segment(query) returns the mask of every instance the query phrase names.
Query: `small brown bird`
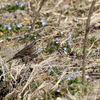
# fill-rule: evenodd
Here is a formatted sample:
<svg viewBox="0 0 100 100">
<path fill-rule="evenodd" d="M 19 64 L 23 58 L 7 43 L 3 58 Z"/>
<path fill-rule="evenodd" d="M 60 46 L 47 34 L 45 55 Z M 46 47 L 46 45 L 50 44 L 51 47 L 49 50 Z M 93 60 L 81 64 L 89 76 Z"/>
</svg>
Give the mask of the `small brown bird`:
<svg viewBox="0 0 100 100">
<path fill-rule="evenodd" d="M 7 61 L 8 62 L 14 59 L 21 58 L 22 58 L 22 61 L 26 62 L 28 60 L 32 60 L 32 59 L 37 57 L 42 51 L 41 44 L 39 45 L 40 46 L 36 45 L 36 41 L 33 41 L 33 42 L 26 46 L 12 57 L 12 58 Z"/>
</svg>

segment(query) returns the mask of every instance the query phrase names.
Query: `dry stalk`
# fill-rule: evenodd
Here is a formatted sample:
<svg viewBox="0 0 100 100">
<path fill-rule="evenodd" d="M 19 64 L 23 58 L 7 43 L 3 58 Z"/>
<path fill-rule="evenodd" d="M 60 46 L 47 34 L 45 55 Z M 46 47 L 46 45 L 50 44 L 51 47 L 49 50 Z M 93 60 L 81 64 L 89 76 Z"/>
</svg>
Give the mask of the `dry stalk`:
<svg viewBox="0 0 100 100">
<path fill-rule="evenodd" d="M 60 0 L 55 7 L 56 8 L 62 3 L 63 3 L 64 0 Z"/>
<path fill-rule="evenodd" d="M 22 90 L 19 95 L 19 98 L 23 95 L 26 89 L 30 84 L 34 78 L 37 73 L 36 68 L 38 66 L 34 66 L 34 70 L 32 71 L 30 76 L 28 80 Z"/>
<path fill-rule="evenodd" d="M 9 100 L 9 97 L 17 96 L 15 95 L 19 92 L 17 90 L 13 90 L 10 94 L 9 92 L 5 97 L 5 100 Z"/>
<path fill-rule="evenodd" d="M 87 50 L 89 51 L 86 57 L 88 57 L 91 52 L 91 49 L 94 45 L 97 40 L 98 42 L 98 37 L 92 44 L 90 48 Z"/>
<path fill-rule="evenodd" d="M 56 89 L 64 76 L 65 76 L 66 72 L 68 69 L 67 68 L 65 69 L 64 70 L 58 81 L 52 88 L 52 90 Z"/>
<path fill-rule="evenodd" d="M 87 37 L 89 33 L 89 30 L 90 22 L 93 11 L 94 6 L 97 0 L 93 0 L 93 1 L 90 8 L 87 20 L 86 24 L 85 33 L 84 41 L 83 44 L 84 42 L 83 47 L 83 56 L 82 69 L 82 84 L 84 87 L 85 83 L 85 73 L 86 59 L 86 53 L 87 41 Z"/>
<path fill-rule="evenodd" d="M 52 82 L 47 83 L 45 82 L 43 83 L 31 94 L 31 98 L 33 98 L 35 94 L 36 93 L 40 90 L 44 88 L 46 86 Z"/>
<path fill-rule="evenodd" d="M 21 74 L 22 69 L 25 67 L 25 64 L 23 64 L 20 69 L 19 71 L 18 69 L 15 77 L 15 82 L 17 79 Z"/>
<path fill-rule="evenodd" d="M 44 61 L 43 61 L 39 64 L 34 65 L 33 71 L 32 71 L 28 80 L 22 90 L 19 94 L 19 98 L 21 98 L 21 97 L 25 92 L 26 89 L 31 83 L 38 72 L 39 70 L 40 69 L 46 65 L 47 65 L 49 61 L 50 63 L 53 59 L 53 57 L 49 57 L 49 58 Z"/>
<path fill-rule="evenodd" d="M 52 90 L 56 89 L 64 76 L 65 76 L 66 72 L 68 69 L 66 68 L 63 72 L 58 81 L 52 88 Z M 74 98 L 71 94 L 68 93 L 67 95 L 66 93 L 66 97 L 70 100 L 76 100 L 76 98 Z"/>
<path fill-rule="evenodd" d="M 40 5 L 37 11 L 36 12 L 35 18 L 34 19 L 34 23 L 32 24 L 32 28 L 30 29 L 34 29 L 34 26 L 39 14 L 39 13 L 45 2 L 46 1 L 48 0 L 42 0 L 40 3 Z"/>
</svg>

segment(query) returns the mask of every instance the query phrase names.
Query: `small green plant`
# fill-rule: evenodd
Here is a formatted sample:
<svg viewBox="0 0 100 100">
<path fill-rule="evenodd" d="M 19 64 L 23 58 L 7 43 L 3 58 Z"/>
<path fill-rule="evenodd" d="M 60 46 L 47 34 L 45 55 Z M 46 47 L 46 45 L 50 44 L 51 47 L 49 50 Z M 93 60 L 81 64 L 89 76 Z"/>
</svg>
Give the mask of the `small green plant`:
<svg viewBox="0 0 100 100">
<path fill-rule="evenodd" d="M 82 84 L 81 86 L 82 79 L 80 77 L 76 77 L 78 78 L 75 78 L 68 80 L 68 89 L 72 95 L 75 95 L 77 92 L 78 94 L 82 92 Z M 86 84 L 86 88 L 85 86 L 84 91 L 86 94 L 90 88 L 89 85 L 90 87 L 90 83 L 87 79 Z M 87 74 L 86 77 L 87 78 Z M 87 87 L 88 87 L 88 88 L 87 89 Z"/>
<path fill-rule="evenodd" d="M 73 9 L 79 14 L 84 14 L 86 11 L 83 9 L 76 7 L 78 8 Z"/>
<path fill-rule="evenodd" d="M 56 41 L 49 43 L 48 48 L 45 50 L 44 51 L 45 53 L 50 54 L 56 51 L 59 51 L 60 47 L 60 42 L 59 41 Z"/>
<path fill-rule="evenodd" d="M 66 53 L 70 53 L 71 51 L 71 47 L 69 46 L 73 43 L 69 42 L 66 42 L 62 48 L 63 48 L 63 49 Z"/>
<path fill-rule="evenodd" d="M 56 89 L 56 90 L 52 92 L 52 95 L 55 99 L 57 97 L 61 97 L 62 96 L 61 91 L 61 89 Z"/>
<path fill-rule="evenodd" d="M 17 10 L 17 9 L 24 10 L 26 9 L 26 6 L 24 4 L 23 6 L 19 5 L 7 5 L 1 9 L 4 11 L 9 11 L 9 12 Z"/>
<path fill-rule="evenodd" d="M 43 95 L 43 99 L 41 100 L 51 100 L 50 97 L 51 96 L 47 93 Z"/>
<path fill-rule="evenodd" d="M 77 78 L 73 79 L 68 81 L 68 85 L 70 85 L 74 83 L 77 84 L 81 84 L 81 79 Z"/>
</svg>

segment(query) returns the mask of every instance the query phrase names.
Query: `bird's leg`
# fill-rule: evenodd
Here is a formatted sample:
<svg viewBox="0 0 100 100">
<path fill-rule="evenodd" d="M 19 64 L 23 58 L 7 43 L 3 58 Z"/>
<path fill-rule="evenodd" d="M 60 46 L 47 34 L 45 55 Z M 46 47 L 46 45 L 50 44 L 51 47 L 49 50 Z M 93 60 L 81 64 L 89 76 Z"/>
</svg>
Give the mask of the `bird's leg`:
<svg viewBox="0 0 100 100">
<path fill-rule="evenodd" d="M 22 59 L 22 62 L 28 63 L 31 59 L 31 57 L 27 55 L 28 56 L 24 56 Z"/>
</svg>

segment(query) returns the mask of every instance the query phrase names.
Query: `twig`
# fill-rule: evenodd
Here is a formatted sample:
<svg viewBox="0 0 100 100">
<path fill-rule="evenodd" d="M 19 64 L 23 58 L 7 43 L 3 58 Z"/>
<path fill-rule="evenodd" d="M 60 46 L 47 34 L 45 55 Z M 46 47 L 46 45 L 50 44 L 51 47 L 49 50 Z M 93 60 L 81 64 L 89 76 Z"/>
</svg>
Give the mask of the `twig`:
<svg viewBox="0 0 100 100">
<path fill-rule="evenodd" d="M 86 57 L 88 57 L 91 52 L 91 49 L 94 45 L 97 40 L 98 42 L 98 37 L 92 44 L 90 48 L 87 50 L 89 51 Z"/>
<path fill-rule="evenodd" d="M 85 33 L 84 41 L 83 44 L 84 42 L 83 47 L 83 56 L 82 69 L 82 84 L 84 87 L 85 81 L 85 73 L 86 59 L 86 52 L 87 42 L 87 38 L 89 31 L 90 21 L 93 11 L 94 6 L 97 0 L 93 0 L 93 1 L 90 8 L 87 20 L 86 24 Z"/>
<path fill-rule="evenodd" d="M 66 72 L 68 69 L 66 68 L 63 72 L 58 81 L 52 88 L 51 90 L 55 90 L 56 89 L 63 78 L 65 76 Z M 70 100 L 76 100 L 76 98 L 75 98 L 69 93 L 65 95 L 67 96 L 66 97 Z"/>
<path fill-rule="evenodd" d="M 34 66 L 34 70 L 32 71 L 28 80 L 22 90 L 19 94 L 18 98 L 19 96 L 19 98 L 24 95 L 24 93 L 26 89 L 30 84 L 34 78 L 37 73 L 36 69 L 37 71 L 37 66 Z"/>
<path fill-rule="evenodd" d="M 48 1 L 46 0 L 42 0 L 39 7 L 37 11 L 34 19 L 34 23 L 32 25 L 31 29 L 33 29 L 36 21 L 38 17 L 39 13 L 41 9 L 44 4 L 45 1 Z"/>
<path fill-rule="evenodd" d="M 56 89 L 61 81 L 65 75 L 67 70 L 67 67 L 63 72 L 61 76 L 60 77 L 60 78 L 56 84 L 52 87 L 52 90 Z"/>
</svg>

